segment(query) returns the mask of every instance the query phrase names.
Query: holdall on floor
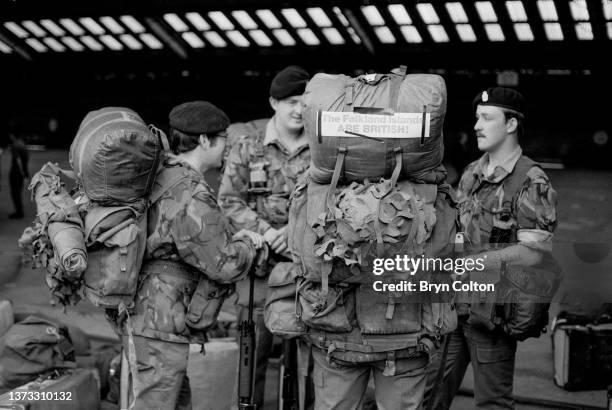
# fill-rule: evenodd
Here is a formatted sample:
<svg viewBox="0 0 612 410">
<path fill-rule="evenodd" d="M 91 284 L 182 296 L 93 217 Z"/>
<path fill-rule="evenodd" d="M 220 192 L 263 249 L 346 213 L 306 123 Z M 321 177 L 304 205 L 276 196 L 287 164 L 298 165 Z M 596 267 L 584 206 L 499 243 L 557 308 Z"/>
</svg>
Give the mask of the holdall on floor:
<svg viewBox="0 0 612 410">
<path fill-rule="evenodd" d="M 305 103 L 303 114 L 305 129 L 309 142 L 312 160 L 310 171 L 312 179 L 316 182 L 324 184 L 330 183 L 335 167 L 343 168 L 343 182 L 362 181 L 366 179 L 389 178 L 394 170 L 397 152 L 401 152 L 402 170 L 399 180 L 407 178 L 424 183 L 439 183 L 444 180 L 446 173 L 442 165 L 443 149 L 442 131 L 446 108 L 446 86 L 442 76 L 427 74 L 406 74 L 404 67 L 391 73 L 362 75 L 354 78 L 343 75 L 317 74 L 309 82 L 304 95 Z M 338 157 L 341 149 L 346 153 L 342 163 L 338 165 Z"/>
<path fill-rule="evenodd" d="M 134 202 L 146 196 L 152 187 L 162 156 L 162 143 L 158 135 L 151 131 L 137 113 L 128 108 L 118 107 L 106 107 L 99 110 L 89 112 L 81 123 L 70 149 L 70 163 L 81 186 L 89 199 L 107 206 L 118 205 Z"/>
<path fill-rule="evenodd" d="M 73 410 L 96 409 L 100 408 L 100 392 L 94 369 L 76 369 L 55 373 L 51 373 L 47 376 L 28 383 L 0 396 L 0 409 L 22 410 Z"/>
<path fill-rule="evenodd" d="M 557 386 L 569 391 L 605 389 L 612 384 L 612 323 L 601 323 L 597 324 L 585 317 L 573 316 L 562 313 L 553 320 L 553 332 L 552 337 L 554 365 L 554 381 Z"/>
</svg>

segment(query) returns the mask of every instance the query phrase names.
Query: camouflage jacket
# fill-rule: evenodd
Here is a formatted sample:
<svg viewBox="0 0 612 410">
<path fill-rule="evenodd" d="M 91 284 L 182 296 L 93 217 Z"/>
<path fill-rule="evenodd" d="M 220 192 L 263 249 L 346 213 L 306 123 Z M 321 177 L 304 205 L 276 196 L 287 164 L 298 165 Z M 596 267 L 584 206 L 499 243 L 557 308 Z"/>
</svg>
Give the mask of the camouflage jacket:
<svg viewBox="0 0 612 410">
<path fill-rule="evenodd" d="M 219 190 L 219 203 L 226 216 L 235 229 L 248 229 L 263 234 L 270 228 L 281 228 L 288 223 L 288 212 L 289 196 L 300 179 L 303 178 L 310 164 L 310 153 L 306 139 L 294 152 L 290 152 L 280 140 L 273 117 L 266 126 L 265 135 L 242 136 L 232 148 L 226 159 L 226 166 Z M 263 198 L 263 212 L 258 215 L 256 194 L 249 194 L 251 172 L 259 166 L 264 165 L 267 192 Z M 267 289 L 265 280 L 258 278 L 255 285 L 255 307 L 262 307 Z M 243 281 L 237 284 L 238 304 L 245 305 L 248 294 L 248 281 Z"/>
<path fill-rule="evenodd" d="M 503 164 L 496 166 L 491 175 L 486 174 L 488 162 L 488 154 L 483 155 L 480 159 L 470 164 L 463 174 L 458 188 L 457 197 L 459 205 L 459 216 L 461 228 L 470 243 L 475 247 L 483 246 L 489 242 L 491 232 L 494 227 L 505 229 L 514 228 L 517 233 L 517 241 L 527 246 L 545 251 L 550 249 L 551 239 L 557 223 L 556 204 L 556 193 L 544 171 L 538 166 L 531 167 L 527 173 L 524 183 L 516 196 L 512 200 L 512 212 L 508 221 L 502 219 L 499 212 L 504 201 L 509 199 L 504 198 L 504 179 L 514 171 L 516 164 L 523 154 L 519 147 Z"/>
<path fill-rule="evenodd" d="M 145 270 L 141 273 L 136 301 L 136 315 L 132 317 L 134 334 L 176 342 L 202 342 L 203 335 L 191 334 L 185 323 L 185 314 L 201 273 L 217 283 L 232 283 L 246 276 L 256 252 L 250 243 L 240 240 L 232 241 L 229 226 L 216 202 L 214 193 L 204 181 L 202 174 L 170 155 L 157 178 L 163 181 L 164 173 L 181 172 L 185 175 L 180 182 L 164 193 L 158 201 L 151 206 L 148 215 L 148 233 L 145 260 L 171 260 L 192 268 L 190 275 L 150 274 Z"/>
<path fill-rule="evenodd" d="M 303 175 L 310 165 L 310 153 L 305 136 L 303 144 L 292 153 L 281 143 L 273 118 L 268 122 L 263 142 L 261 136 L 244 136 L 238 140 L 226 158 L 226 166 L 219 190 L 219 202 L 230 222 L 236 229 L 249 229 L 262 234 L 271 227 L 279 228 L 287 224 L 288 218 L 288 199 L 299 178 Z M 264 196 L 262 213 L 258 216 L 256 202 L 256 194 L 249 194 L 251 169 L 256 168 L 258 164 L 262 164 L 265 171 L 267 193 Z M 263 149 L 261 157 L 257 154 Z"/>
</svg>

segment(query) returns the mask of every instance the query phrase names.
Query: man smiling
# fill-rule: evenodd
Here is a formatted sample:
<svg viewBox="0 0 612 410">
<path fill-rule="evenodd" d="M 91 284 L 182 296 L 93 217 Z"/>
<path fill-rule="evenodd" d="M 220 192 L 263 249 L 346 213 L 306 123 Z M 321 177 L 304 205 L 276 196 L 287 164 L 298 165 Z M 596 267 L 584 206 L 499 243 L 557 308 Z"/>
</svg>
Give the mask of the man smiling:
<svg viewBox="0 0 612 410">
<path fill-rule="evenodd" d="M 309 76 L 305 70 L 297 66 L 288 66 L 275 76 L 270 87 L 269 102 L 274 114 L 265 127 L 257 129 L 240 137 L 227 156 L 225 169 L 219 190 L 219 202 L 231 224 L 237 229 L 252 229 L 262 235 L 272 251 L 268 261 L 269 273 L 273 267 L 290 269 L 291 262 L 287 247 L 287 237 L 286 233 L 289 197 L 299 179 L 303 176 L 310 163 L 310 153 L 302 119 L 303 95 Z M 263 406 L 263 397 L 267 364 L 272 346 L 272 334 L 264 325 L 263 310 L 267 289 L 266 278 L 256 278 L 254 293 L 256 336 L 255 402 L 259 408 Z M 246 317 L 248 311 L 249 281 L 242 281 L 237 284 L 239 323 Z"/>
</svg>

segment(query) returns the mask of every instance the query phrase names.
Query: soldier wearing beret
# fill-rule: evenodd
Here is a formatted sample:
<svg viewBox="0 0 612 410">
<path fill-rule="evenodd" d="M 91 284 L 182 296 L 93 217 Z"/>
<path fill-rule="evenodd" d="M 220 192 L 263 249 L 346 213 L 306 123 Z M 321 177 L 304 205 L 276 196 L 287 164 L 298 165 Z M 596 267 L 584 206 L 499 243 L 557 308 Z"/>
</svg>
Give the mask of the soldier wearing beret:
<svg viewBox="0 0 612 410">
<path fill-rule="evenodd" d="M 501 274 L 510 265 L 528 270 L 532 267 L 541 267 L 550 259 L 551 241 L 557 222 L 556 211 L 556 194 L 542 168 L 523 154 L 519 141 L 524 131 L 525 103 L 523 96 L 511 88 L 493 87 L 479 93 L 473 102 L 476 119 L 474 126 L 478 147 L 485 154 L 466 168 L 458 187 L 459 217 L 465 243 L 477 251 L 473 258 L 484 258 L 486 275 Z M 463 302 L 458 305 L 459 324 L 457 330 L 448 336 L 440 360 L 431 366 L 428 409 L 449 409 L 470 361 L 473 367 L 475 408 L 490 409 L 513 409 L 513 380 L 517 340 L 504 321 L 507 310 L 499 311 L 494 303 L 474 304 L 469 295 L 457 294 L 458 299 Z"/>
<path fill-rule="evenodd" d="M 204 180 L 203 173 L 210 168 L 221 166 L 229 120 L 225 113 L 208 102 L 196 101 L 182 104 L 172 109 L 169 116 L 171 153 L 167 155 L 157 176 L 154 191 L 159 190 L 163 194 L 149 207 L 146 250 L 135 302 L 135 314 L 130 317 L 132 341 L 125 337 L 124 343 L 133 345 L 137 363 L 137 383 L 131 383 L 130 398 L 135 396 L 135 409 L 158 409 L 191 408 L 191 396 L 186 372 L 190 343 L 205 343 L 203 324 L 192 318 L 191 312 L 202 314 L 205 301 L 197 297 L 202 286 L 206 286 L 208 297 L 212 294 L 223 295 L 229 284 L 245 277 L 256 258 L 256 248 L 263 246 L 263 237 L 253 232 L 241 231 L 232 236 L 230 229 L 217 204 L 214 194 Z"/>
<path fill-rule="evenodd" d="M 289 66 L 278 73 L 272 81 L 269 92 L 269 102 L 275 115 L 260 127 L 252 126 L 246 127 L 247 133 L 240 136 L 228 155 L 219 190 L 219 202 L 230 222 L 237 229 L 248 229 L 261 233 L 272 251 L 268 263 L 270 269 L 288 267 L 291 261 L 287 249 L 286 227 L 288 219 L 288 200 L 293 188 L 308 168 L 310 161 L 309 147 L 304 132 L 302 117 L 303 95 L 309 76 L 305 70 L 297 66 Z M 272 335 L 263 323 L 263 310 L 267 288 L 267 277 L 256 279 L 254 295 L 255 299 L 257 357 L 255 375 L 254 403 L 261 407 L 263 403 L 266 368 L 272 345 Z M 239 320 L 246 317 L 249 287 L 247 281 L 237 283 Z"/>
</svg>

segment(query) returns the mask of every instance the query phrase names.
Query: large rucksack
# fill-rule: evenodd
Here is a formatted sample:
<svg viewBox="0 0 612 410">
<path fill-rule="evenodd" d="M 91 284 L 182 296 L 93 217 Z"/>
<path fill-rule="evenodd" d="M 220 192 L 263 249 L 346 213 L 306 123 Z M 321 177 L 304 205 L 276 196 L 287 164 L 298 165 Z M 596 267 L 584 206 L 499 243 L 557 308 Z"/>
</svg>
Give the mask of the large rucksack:
<svg viewBox="0 0 612 410">
<path fill-rule="evenodd" d="M 23 246 L 33 245 L 33 254 L 48 271 L 47 282 L 55 295 L 64 305 L 78 302 L 78 291 L 82 285 L 86 296 L 94 305 L 106 308 L 131 307 L 136 292 L 137 282 L 146 246 L 147 228 L 146 214 L 150 202 L 154 202 L 182 178 L 182 174 L 156 185 L 156 179 L 164 151 L 168 146 L 165 134 L 152 126 L 147 127 L 136 113 L 126 108 L 107 107 L 90 113 L 84 119 L 71 146 L 70 159 L 80 194 L 72 199 L 60 182 L 60 175 L 70 176 L 71 172 L 66 172 L 49 163 L 34 177 L 31 185 L 37 205 L 39 216 L 33 229 L 24 233 Z M 78 271 L 71 271 L 61 259 L 64 253 L 70 255 L 71 250 L 78 250 L 82 256 Z M 87 247 L 85 255 L 83 245 Z"/>
<path fill-rule="evenodd" d="M 118 107 L 107 107 L 88 113 L 81 123 L 70 149 L 70 164 L 82 189 L 89 199 L 105 206 L 131 204 L 146 197 L 153 185 L 157 171 L 161 161 L 163 148 L 160 139 L 147 126 L 137 113 L 128 108 Z"/>
<path fill-rule="evenodd" d="M 113 207 L 93 206 L 88 209 L 85 218 L 85 234 L 88 256 L 88 265 L 83 277 L 85 294 L 94 305 L 105 308 L 129 307 L 133 304 L 137 289 L 138 278 L 142 265 L 146 247 L 147 231 L 147 208 L 155 203 L 167 192 L 183 180 L 185 176 L 182 171 L 178 170 L 173 172 L 165 172 L 161 178 L 156 178 L 148 198 L 148 207 L 140 207 L 138 205 Z"/>
<path fill-rule="evenodd" d="M 405 272 L 389 271 L 383 276 L 372 275 L 373 258 L 394 258 L 397 254 L 443 256 L 451 251 L 456 229 L 456 212 L 446 187 L 401 181 L 394 185 L 392 181 L 384 180 L 376 184 L 356 184 L 339 187 L 330 195 L 330 185 L 321 185 L 311 181 L 296 189 L 292 198 L 288 228 L 289 245 L 295 260 L 302 264 L 303 276 L 298 282 L 298 295 L 296 312 L 307 327 L 307 332 L 314 344 L 343 359 L 355 362 L 387 359 L 389 354 L 407 354 L 412 349 L 428 349 L 430 341 L 456 328 L 456 316 L 449 298 L 426 292 L 420 294 L 407 292 L 377 292 L 373 290 L 373 281 L 380 279 L 389 282 L 411 278 Z M 435 280 L 429 277 L 420 276 L 424 280 Z"/>
<path fill-rule="evenodd" d="M 305 105 L 303 113 L 305 131 L 309 141 L 312 159 L 310 174 L 314 181 L 323 184 L 330 183 L 335 169 L 344 167 L 343 178 L 348 182 L 391 177 L 399 152 L 402 163 L 401 179 L 409 178 L 426 183 L 441 183 L 446 173 L 441 165 L 443 153 L 442 129 L 446 108 L 446 86 L 441 76 L 427 74 L 407 74 L 403 67 L 391 73 L 362 75 L 354 78 L 343 75 L 317 74 L 309 82 L 304 95 Z"/>
</svg>

